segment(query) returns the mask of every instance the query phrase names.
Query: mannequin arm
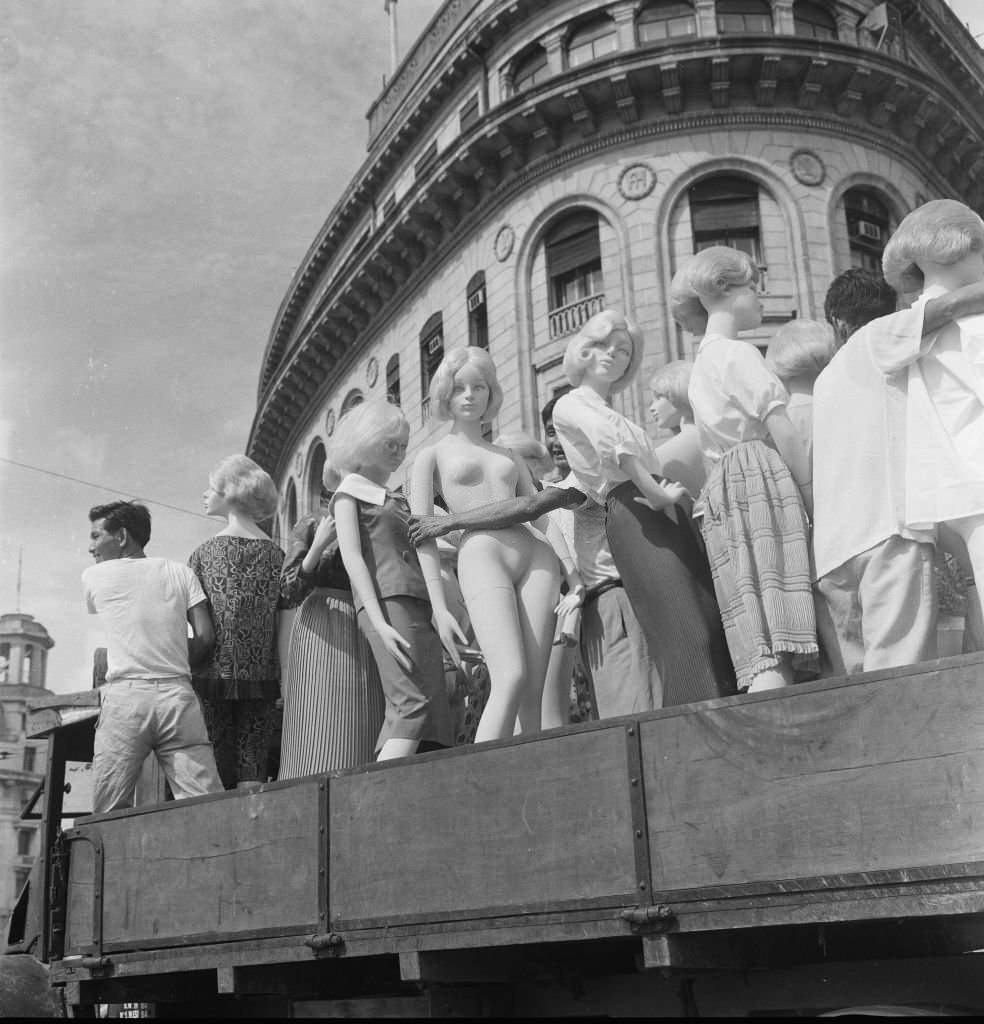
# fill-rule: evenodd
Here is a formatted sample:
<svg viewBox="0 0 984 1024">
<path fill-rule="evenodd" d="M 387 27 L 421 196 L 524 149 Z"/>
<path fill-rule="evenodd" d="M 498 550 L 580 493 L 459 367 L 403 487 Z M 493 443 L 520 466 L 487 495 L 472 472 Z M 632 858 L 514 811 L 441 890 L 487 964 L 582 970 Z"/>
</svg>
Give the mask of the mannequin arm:
<svg viewBox="0 0 984 1024">
<path fill-rule="evenodd" d="M 932 334 L 949 322 L 960 317 L 984 313 L 984 280 L 965 286 L 928 301 L 925 306 L 923 328 L 923 335 Z"/>
<path fill-rule="evenodd" d="M 812 468 L 784 406 L 778 406 L 765 418 L 765 424 L 777 447 L 779 454 L 789 469 L 799 489 L 808 514 L 812 519 L 813 509 L 812 482 Z"/>
<path fill-rule="evenodd" d="M 410 536 L 413 543 L 418 546 L 427 541 L 457 530 L 480 529 L 501 529 L 524 522 L 530 522 L 557 508 L 575 508 L 586 500 L 586 494 L 572 488 L 547 487 L 533 495 L 523 495 L 488 504 L 465 512 L 443 516 L 421 514 L 412 516 L 410 523 Z"/>
<path fill-rule="evenodd" d="M 686 488 L 677 483 L 669 483 L 662 487 L 643 466 L 636 455 L 625 453 L 619 458 L 619 465 L 641 492 L 647 505 L 655 511 L 660 511 L 668 508 L 681 501 L 687 494 Z"/>
</svg>

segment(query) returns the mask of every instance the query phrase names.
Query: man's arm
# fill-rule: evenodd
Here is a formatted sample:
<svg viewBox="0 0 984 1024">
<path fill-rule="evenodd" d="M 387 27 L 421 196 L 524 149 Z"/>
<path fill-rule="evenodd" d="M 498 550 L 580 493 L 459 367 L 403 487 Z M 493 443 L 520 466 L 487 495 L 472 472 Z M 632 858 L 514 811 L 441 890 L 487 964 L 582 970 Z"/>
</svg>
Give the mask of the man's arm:
<svg viewBox="0 0 984 1024">
<path fill-rule="evenodd" d="M 193 667 L 206 660 L 214 645 L 214 630 L 207 600 L 195 605 L 188 610 L 187 617 L 192 630 L 192 635 L 188 640 L 188 647 L 189 663 Z"/>
<path fill-rule="evenodd" d="M 532 521 L 549 512 L 559 508 L 576 508 L 586 500 L 586 494 L 574 488 L 548 486 L 535 494 L 519 496 L 492 503 L 466 512 L 444 516 L 430 515 L 412 515 L 410 521 L 410 540 L 416 546 L 456 530 L 467 529 L 501 529 L 520 523 Z"/>
<path fill-rule="evenodd" d="M 951 291 L 927 302 L 925 307 L 923 327 L 923 335 L 933 333 L 952 320 L 965 316 L 984 313 L 984 280 Z"/>
</svg>

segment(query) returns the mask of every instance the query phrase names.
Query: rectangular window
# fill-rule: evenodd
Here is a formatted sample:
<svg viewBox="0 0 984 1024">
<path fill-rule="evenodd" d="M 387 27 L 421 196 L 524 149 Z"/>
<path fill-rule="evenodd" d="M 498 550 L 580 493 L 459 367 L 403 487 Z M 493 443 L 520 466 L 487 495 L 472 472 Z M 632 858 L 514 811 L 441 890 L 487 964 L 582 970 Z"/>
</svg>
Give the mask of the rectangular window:
<svg viewBox="0 0 984 1024">
<path fill-rule="evenodd" d="M 414 164 L 414 171 L 415 179 L 419 180 L 431 165 L 436 161 L 438 154 L 437 140 L 435 138 L 428 146 Z"/>
<path fill-rule="evenodd" d="M 36 751 L 34 747 L 26 746 L 23 752 L 23 770 L 26 772 L 35 772 L 35 763 Z"/>
<path fill-rule="evenodd" d="M 31 855 L 32 849 L 34 832 L 32 830 L 20 829 L 17 834 L 17 852 L 19 856 L 27 856 Z"/>
<path fill-rule="evenodd" d="M 480 113 L 479 104 L 479 96 L 477 92 L 461 109 L 459 113 L 459 128 L 462 133 L 473 124 L 479 120 Z"/>
</svg>

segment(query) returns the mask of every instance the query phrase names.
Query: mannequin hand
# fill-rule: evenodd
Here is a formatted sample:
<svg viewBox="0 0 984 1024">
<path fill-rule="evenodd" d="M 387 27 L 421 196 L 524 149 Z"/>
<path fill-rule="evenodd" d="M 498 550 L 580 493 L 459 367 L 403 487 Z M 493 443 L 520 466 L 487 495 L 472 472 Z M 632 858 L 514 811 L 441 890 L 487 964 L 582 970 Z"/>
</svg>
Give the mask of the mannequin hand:
<svg viewBox="0 0 984 1024">
<path fill-rule="evenodd" d="M 409 522 L 409 535 L 412 543 L 417 546 L 429 540 L 441 537 L 450 532 L 446 516 L 426 515 L 411 515 Z"/>
<path fill-rule="evenodd" d="M 462 663 L 461 656 L 458 647 L 459 642 L 462 646 L 467 646 L 467 639 L 454 616 L 446 609 L 434 610 L 433 614 L 434 624 L 443 645 L 457 668 L 461 668 Z"/>
<path fill-rule="evenodd" d="M 379 624 L 377 631 L 386 649 L 399 665 L 408 672 L 412 670 L 412 662 L 405 652 L 409 650 L 411 645 L 397 630 L 387 623 L 383 622 Z"/>
<path fill-rule="evenodd" d="M 583 604 L 585 592 L 585 588 L 583 584 L 579 584 L 560 599 L 554 610 L 558 616 L 566 614 Z"/>
<path fill-rule="evenodd" d="M 670 506 L 678 503 L 689 497 L 689 493 L 683 485 L 675 482 L 668 482 L 660 487 L 666 495 L 665 499 L 650 498 L 638 496 L 634 498 L 635 501 L 650 508 L 654 511 L 661 511 Z"/>
<path fill-rule="evenodd" d="M 337 534 L 334 520 L 331 515 L 326 515 L 319 523 L 316 529 L 311 546 L 320 555 L 328 545 L 334 542 Z"/>
</svg>

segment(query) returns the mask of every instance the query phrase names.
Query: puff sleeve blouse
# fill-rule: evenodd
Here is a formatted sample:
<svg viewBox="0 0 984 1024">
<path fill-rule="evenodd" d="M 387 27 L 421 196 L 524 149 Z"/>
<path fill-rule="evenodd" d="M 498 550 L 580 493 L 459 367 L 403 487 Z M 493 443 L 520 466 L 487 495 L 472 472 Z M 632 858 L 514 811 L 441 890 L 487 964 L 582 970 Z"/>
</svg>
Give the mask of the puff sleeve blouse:
<svg viewBox="0 0 984 1024">
<path fill-rule="evenodd" d="M 580 385 L 560 398 L 553 409 L 553 424 L 572 471 L 583 489 L 599 504 L 604 504 L 608 493 L 630 477 L 620 465 L 620 458 L 627 454 L 636 456 L 646 471 L 655 474 L 659 473 L 659 464 L 648 436 L 642 428 L 613 409 L 591 388 Z"/>
<path fill-rule="evenodd" d="M 750 343 L 721 335 L 709 334 L 702 340 L 694 363 L 688 394 L 698 428 L 702 455 L 710 464 L 719 461 L 728 450 L 743 442 L 754 440 L 766 440 L 770 437 L 765 421 L 770 413 L 788 403 L 788 394 L 780 381 L 767 366 L 761 353 Z"/>
</svg>

